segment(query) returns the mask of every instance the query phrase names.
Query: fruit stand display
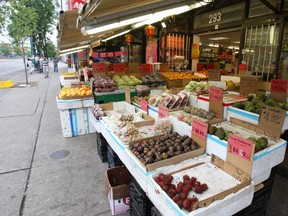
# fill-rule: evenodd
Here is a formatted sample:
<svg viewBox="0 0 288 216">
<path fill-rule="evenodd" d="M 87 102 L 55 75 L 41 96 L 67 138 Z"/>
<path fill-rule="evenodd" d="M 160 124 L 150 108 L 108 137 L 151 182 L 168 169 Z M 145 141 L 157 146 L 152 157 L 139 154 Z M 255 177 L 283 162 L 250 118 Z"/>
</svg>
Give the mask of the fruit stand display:
<svg viewBox="0 0 288 216">
<path fill-rule="evenodd" d="M 137 103 L 118 102 L 106 104 L 95 104 L 89 115 L 93 125 L 97 131 L 102 134 L 111 148 L 133 176 L 143 191 L 163 215 L 233 215 L 251 204 L 254 192 L 255 184 L 259 184 L 269 178 L 271 169 L 283 161 L 286 150 L 287 142 L 276 135 L 265 131 L 260 124 L 252 124 L 235 119 L 235 116 L 229 115 L 229 110 L 234 109 L 247 112 L 257 112 L 260 107 L 264 109 L 263 105 L 280 108 L 286 110 L 286 103 L 281 103 L 271 99 L 259 97 L 245 96 L 229 92 L 223 94 L 223 90 L 215 87 L 209 89 L 211 85 L 205 82 L 195 82 L 190 80 L 186 85 L 185 90 L 176 93 L 171 90 L 167 90 L 158 95 L 153 94 L 147 86 L 140 86 L 138 90 L 139 95 Z M 191 94 L 197 95 L 197 107 L 187 103 Z M 217 108 L 222 110 L 222 116 L 210 109 L 210 105 L 217 102 Z M 214 94 L 219 89 L 220 94 L 218 98 Z M 139 98 L 148 102 L 142 104 Z M 237 111 L 240 119 L 245 120 Z M 117 82 L 123 82 L 116 78 Z"/>
<path fill-rule="evenodd" d="M 201 72 L 194 72 L 196 73 L 188 72 L 165 72 L 159 73 L 163 78 L 165 80 L 165 84 L 170 88 L 175 87 L 183 87 L 185 86 L 192 80 L 198 81 L 203 80 L 207 80 L 208 73 L 207 71 L 203 71 Z"/>
<path fill-rule="evenodd" d="M 95 130 L 91 123 L 90 119 L 88 115 L 89 114 L 89 110 L 94 104 L 94 100 L 92 92 L 89 86 L 84 85 L 80 88 L 62 87 L 56 99 L 58 108 L 60 112 L 60 116 L 63 135 L 65 137 L 73 137 L 85 134 L 94 133 Z"/>
</svg>

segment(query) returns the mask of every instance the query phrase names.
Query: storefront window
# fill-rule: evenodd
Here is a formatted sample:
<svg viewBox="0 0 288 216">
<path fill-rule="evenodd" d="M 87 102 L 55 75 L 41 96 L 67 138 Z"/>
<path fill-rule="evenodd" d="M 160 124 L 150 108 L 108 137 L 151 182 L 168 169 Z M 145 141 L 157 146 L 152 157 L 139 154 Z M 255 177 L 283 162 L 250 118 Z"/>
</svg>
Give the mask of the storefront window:
<svg viewBox="0 0 288 216">
<path fill-rule="evenodd" d="M 283 41 L 281 51 L 279 66 L 278 78 L 281 79 L 288 79 L 288 23 L 286 22 L 284 30 Z"/>
<path fill-rule="evenodd" d="M 258 0 L 251 0 L 250 3 L 250 8 L 249 17 L 255 17 L 264 15 L 271 14 L 274 12 L 271 10 L 265 5 L 260 1 Z M 276 8 L 276 9 L 280 10 L 281 0 L 273 0 L 268 2 Z"/>
<path fill-rule="evenodd" d="M 255 26 L 246 28 L 245 33 L 245 39 L 244 48 L 242 51 L 244 63 L 246 63 L 247 67 L 247 71 L 248 71 L 255 75 L 261 76 L 267 81 L 273 78 L 276 73 L 276 63 L 277 51 L 279 44 L 279 26 L 275 23 L 272 24 Z"/>
</svg>

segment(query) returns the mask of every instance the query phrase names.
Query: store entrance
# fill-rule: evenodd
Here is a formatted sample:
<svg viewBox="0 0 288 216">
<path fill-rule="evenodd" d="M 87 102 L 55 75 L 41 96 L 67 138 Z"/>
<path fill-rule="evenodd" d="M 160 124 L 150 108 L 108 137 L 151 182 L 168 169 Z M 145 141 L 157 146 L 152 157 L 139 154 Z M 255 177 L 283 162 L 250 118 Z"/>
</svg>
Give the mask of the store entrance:
<svg viewBox="0 0 288 216">
<path fill-rule="evenodd" d="M 200 49 L 200 53 L 199 60 L 197 66 L 197 71 L 199 70 L 218 69 L 222 69 L 224 74 L 236 74 L 238 66 L 238 57 L 240 44 L 241 34 L 241 27 L 237 28 L 222 30 L 198 34 L 200 41 L 199 45 Z"/>
</svg>

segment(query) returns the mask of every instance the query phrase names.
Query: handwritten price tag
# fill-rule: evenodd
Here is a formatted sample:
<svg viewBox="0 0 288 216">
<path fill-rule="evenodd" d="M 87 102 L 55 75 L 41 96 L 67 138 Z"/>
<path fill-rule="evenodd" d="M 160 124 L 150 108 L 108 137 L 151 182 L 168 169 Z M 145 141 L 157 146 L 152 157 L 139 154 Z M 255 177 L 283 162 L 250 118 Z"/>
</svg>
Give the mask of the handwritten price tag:
<svg viewBox="0 0 288 216">
<path fill-rule="evenodd" d="M 140 67 L 140 71 L 143 73 L 149 73 L 153 72 L 152 65 L 150 64 L 141 64 Z"/>
<path fill-rule="evenodd" d="M 282 108 L 273 107 L 265 105 L 263 105 L 262 108 L 259 118 L 258 126 L 265 131 L 270 133 L 276 136 L 276 137 L 280 137 L 282 130 L 283 125 L 286 117 L 286 111 L 281 109 Z"/>
<path fill-rule="evenodd" d="M 207 136 L 208 124 L 199 120 L 195 118 L 193 118 L 192 127 L 192 135 L 198 136 L 200 138 L 204 140 L 206 140 Z"/>
<path fill-rule="evenodd" d="M 125 72 L 126 70 L 126 64 L 124 63 L 117 63 L 113 65 L 114 71 L 116 73 L 121 72 Z"/>
<path fill-rule="evenodd" d="M 288 91 L 288 80 L 272 80 L 271 83 L 271 92 L 287 93 Z"/>
<path fill-rule="evenodd" d="M 158 108 L 158 117 L 159 119 L 166 118 L 169 116 L 168 108 L 164 106 L 160 105 Z"/>
<path fill-rule="evenodd" d="M 250 161 L 252 157 L 251 153 L 252 153 L 253 142 L 249 140 L 247 140 L 241 137 L 232 134 L 229 136 L 228 143 L 228 151 L 231 153 L 244 159 Z"/>
<path fill-rule="evenodd" d="M 141 109 L 147 113 L 148 111 L 148 102 L 147 101 L 142 99 L 140 103 L 141 103 Z"/>
<path fill-rule="evenodd" d="M 222 88 L 212 87 L 211 87 L 209 91 L 210 93 L 209 97 L 210 99 L 211 100 L 219 102 L 223 102 L 223 90 Z"/>
<path fill-rule="evenodd" d="M 208 80 L 211 81 L 220 81 L 221 79 L 221 71 L 218 69 L 210 69 L 209 71 Z"/>
<path fill-rule="evenodd" d="M 92 66 L 94 72 L 100 72 L 98 73 L 102 72 L 106 72 L 106 64 L 104 63 L 93 63 Z"/>
</svg>

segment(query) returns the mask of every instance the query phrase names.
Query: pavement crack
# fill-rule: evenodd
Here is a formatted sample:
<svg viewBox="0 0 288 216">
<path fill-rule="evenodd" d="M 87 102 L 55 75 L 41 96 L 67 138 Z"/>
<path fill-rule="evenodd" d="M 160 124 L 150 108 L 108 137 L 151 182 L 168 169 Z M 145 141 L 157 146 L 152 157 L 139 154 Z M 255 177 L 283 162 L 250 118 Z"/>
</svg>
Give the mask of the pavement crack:
<svg viewBox="0 0 288 216">
<path fill-rule="evenodd" d="M 16 172 L 21 171 L 29 170 L 31 168 L 23 168 L 21 169 L 13 170 L 5 172 L 0 173 L 0 175 L 8 174 Z"/>
</svg>

